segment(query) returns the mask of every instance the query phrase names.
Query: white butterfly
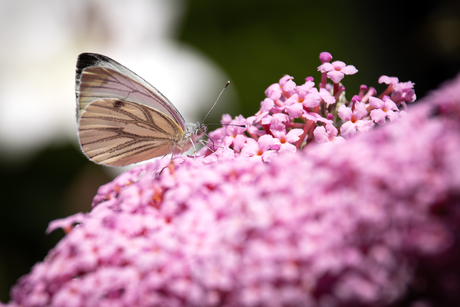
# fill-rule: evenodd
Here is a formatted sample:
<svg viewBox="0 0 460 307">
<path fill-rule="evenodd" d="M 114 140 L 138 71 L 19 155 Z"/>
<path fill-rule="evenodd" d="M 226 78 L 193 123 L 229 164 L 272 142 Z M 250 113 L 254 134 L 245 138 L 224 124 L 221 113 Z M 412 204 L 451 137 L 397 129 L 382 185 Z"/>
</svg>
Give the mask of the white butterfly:
<svg viewBox="0 0 460 307">
<path fill-rule="evenodd" d="M 115 61 L 103 55 L 92 53 L 83 53 L 78 56 L 76 72 L 76 92 L 78 132 L 80 145 L 82 150 L 88 158 L 96 163 L 111 166 L 124 166 L 171 153 L 175 154 L 182 153 L 190 148 L 193 143 L 205 133 L 207 127 L 200 123 L 186 123 L 183 117 L 171 102 L 155 88 L 132 71 Z"/>
</svg>

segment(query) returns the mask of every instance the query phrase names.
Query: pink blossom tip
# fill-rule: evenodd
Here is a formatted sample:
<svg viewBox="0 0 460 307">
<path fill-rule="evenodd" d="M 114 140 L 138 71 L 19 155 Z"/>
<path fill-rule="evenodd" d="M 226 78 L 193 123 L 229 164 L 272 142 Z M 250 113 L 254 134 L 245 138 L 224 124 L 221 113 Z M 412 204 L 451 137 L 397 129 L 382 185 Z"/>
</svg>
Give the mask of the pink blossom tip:
<svg viewBox="0 0 460 307">
<path fill-rule="evenodd" d="M 321 52 L 319 58 L 321 62 L 322 63 L 329 62 L 331 61 L 333 57 L 332 56 L 329 52 Z"/>
<path fill-rule="evenodd" d="M 361 101 L 361 97 L 358 95 L 354 95 L 351 100 L 353 102 Z"/>
</svg>

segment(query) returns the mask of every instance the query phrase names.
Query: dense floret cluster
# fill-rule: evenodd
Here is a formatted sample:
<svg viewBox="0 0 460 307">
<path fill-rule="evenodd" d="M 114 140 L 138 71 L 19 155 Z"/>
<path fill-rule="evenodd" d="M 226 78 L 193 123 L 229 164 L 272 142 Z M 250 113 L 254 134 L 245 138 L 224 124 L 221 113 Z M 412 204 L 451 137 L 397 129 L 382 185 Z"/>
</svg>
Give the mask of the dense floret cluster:
<svg viewBox="0 0 460 307">
<path fill-rule="evenodd" d="M 405 115 L 406 104 L 416 100 L 412 82 L 399 82 L 397 77 L 380 76 L 379 83 L 389 84 L 385 91 L 378 96 L 374 87 L 361 86 L 358 93 L 348 101 L 345 95 L 345 88 L 341 83 L 345 75 L 351 75 L 357 73 L 357 69 L 353 66 L 340 61 L 330 62 L 332 57 L 328 52 L 324 52 L 319 55 L 322 63 L 318 68 L 321 73 L 321 82 L 316 86 L 312 77 L 307 77 L 304 84 L 298 85 L 293 81 L 293 77 L 287 75 L 280 79 L 278 83 L 270 85 L 265 92 L 267 98 L 262 101 L 260 110 L 253 116 L 246 118 L 239 116 L 232 120 L 229 115 L 224 115 L 221 122 L 223 127 L 210 133 L 212 143 L 201 152 L 205 155 L 211 155 L 210 160 L 221 156 L 230 157 L 242 157 L 260 159 L 265 162 L 269 162 L 272 157 L 285 152 L 296 152 L 313 142 L 326 143 L 339 143 L 351 137 L 358 132 L 368 132 L 376 125 L 382 125 L 389 121 L 394 121 Z"/>
<path fill-rule="evenodd" d="M 447 306 L 460 298 L 460 267 L 455 256 L 459 254 L 460 185 L 460 77 L 406 111 L 406 104 L 415 100 L 413 84 L 384 76 L 379 79 L 389 87 L 378 96 L 374 89 L 363 86 L 351 100 L 346 99 L 341 81 L 345 75 L 356 73 L 357 69 L 340 61 L 332 62 L 330 54 L 321 53 L 321 81 L 317 89 L 308 77 L 303 85 L 296 85 L 288 75 L 268 88 L 259 112 L 250 118 L 223 116 L 223 127 L 210 133 L 210 140 L 196 156 L 158 160 L 132 169 L 100 188 L 93 202 L 93 211 L 52 222 L 48 231 L 63 227 L 67 234 L 42 262 L 36 264 L 28 275 L 22 277 L 13 289 L 11 306 Z M 371 128 L 392 121 L 379 129 Z"/>
</svg>

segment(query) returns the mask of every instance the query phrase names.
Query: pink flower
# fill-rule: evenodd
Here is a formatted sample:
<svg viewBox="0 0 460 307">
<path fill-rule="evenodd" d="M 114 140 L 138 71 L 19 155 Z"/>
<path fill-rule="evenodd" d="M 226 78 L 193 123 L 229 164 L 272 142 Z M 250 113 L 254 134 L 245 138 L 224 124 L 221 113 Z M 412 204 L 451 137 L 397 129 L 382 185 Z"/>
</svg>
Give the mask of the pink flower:
<svg viewBox="0 0 460 307">
<path fill-rule="evenodd" d="M 311 90 L 305 95 L 305 96 L 302 103 L 304 107 L 308 108 L 312 108 L 318 106 L 320 103 L 322 98 L 318 92 L 319 91 L 315 88 Z"/>
<path fill-rule="evenodd" d="M 369 97 L 369 104 L 375 108 L 375 109 L 371 111 L 370 115 L 373 121 L 378 124 L 381 125 L 385 123 L 385 118 L 389 118 L 392 122 L 400 117 L 399 110 L 396 105 L 388 96 L 384 96 L 383 100 L 375 97 Z"/>
<path fill-rule="evenodd" d="M 382 95 L 390 95 L 390 98 L 396 103 L 410 103 L 415 101 L 416 97 L 415 92 L 413 89 L 414 83 L 409 81 L 400 83 L 398 77 L 390 77 L 383 75 L 379 78 L 378 82 L 388 84 L 390 85 L 388 89 Z"/>
<path fill-rule="evenodd" d="M 280 85 L 282 89 L 284 95 L 289 98 L 289 97 L 295 93 L 296 89 L 296 85 L 294 81 L 292 81 L 293 77 L 289 76 L 286 76 L 281 79 L 280 80 Z"/>
<path fill-rule="evenodd" d="M 391 77 L 384 75 L 383 75 L 379 78 L 378 83 L 381 84 L 381 83 L 397 85 L 399 83 L 399 79 L 396 77 Z"/>
<path fill-rule="evenodd" d="M 314 90 L 315 83 L 312 81 L 306 81 L 305 83 L 296 87 L 296 92 L 301 99 L 303 99 L 313 88 Z"/>
<path fill-rule="evenodd" d="M 292 76 L 286 75 L 282 77 L 279 81 L 279 83 L 282 88 L 286 86 L 290 83 L 291 83 L 294 78 Z"/>
<path fill-rule="evenodd" d="M 277 155 L 277 151 L 281 148 L 281 143 L 279 139 L 274 138 L 270 135 L 264 135 L 259 138 L 258 142 L 248 138 L 248 143 L 241 151 L 241 156 L 246 157 L 261 158 L 265 162 L 269 162 L 273 157 Z"/>
<path fill-rule="evenodd" d="M 361 132 L 367 132 L 371 130 L 374 125 L 372 120 L 365 119 L 368 114 L 364 104 L 358 101 L 354 105 L 355 108 L 352 112 L 352 109 L 343 105 L 340 106 L 338 112 L 339 117 L 344 121 L 340 129 L 341 135 L 345 138 L 349 138 L 358 131 Z"/>
<path fill-rule="evenodd" d="M 281 98 L 282 92 L 280 85 L 277 83 L 270 85 L 265 92 L 265 95 L 269 98 L 274 101 L 276 101 Z"/>
<path fill-rule="evenodd" d="M 48 233 L 50 233 L 55 230 L 59 228 L 60 228 L 64 229 L 68 233 L 74 225 L 75 224 L 80 223 L 84 218 L 84 214 L 82 213 L 77 213 L 77 214 L 61 219 L 55 220 L 51 222 L 50 223 L 46 231 Z"/>
<path fill-rule="evenodd" d="M 352 65 L 346 65 L 344 62 L 340 61 L 335 61 L 331 63 L 327 63 L 329 62 L 324 63 L 318 67 L 318 71 L 322 72 L 323 73 L 327 73 L 327 77 L 333 81 L 335 83 L 339 83 L 344 77 L 344 75 L 351 75 L 356 73 L 359 71 Z"/>
<path fill-rule="evenodd" d="M 321 52 L 319 58 L 321 62 L 321 63 L 330 62 L 330 59 L 331 61 L 333 57 L 332 56 L 329 52 Z"/>
<path fill-rule="evenodd" d="M 314 131 L 315 140 L 319 143 L 333 143 L 337 144 L 345 142 L 344 138 L 340 136 L 336 136 L 338 135 L 338 131 L 336 127 L 330 122 L 328 122 L 325 127 L 323 126 L 318 126 Z"/>
<path fill-rule="evenodd" d="M 303 132 L 303 130 L 301 129 L 293 129 L 288 132 L 286 130 L 284 125 L 283 124 L 280 124 L 276 125 L 272 125 L 271 129 L 270 129 L 272 133 L 275 138 L 280 140 L 281 145 L 279 151 L 280 153 L 289 152 L 296 152 L 297 150 L 295 146 L 293 144 L 297 142 L 299 140 L 300 136 Z"/>
<path fill-rule="evenodd" d="M 273 100 L 269 98 L 265 98 L 261 103 L 261 107 L 259 111 L 256 113 L 255 117 L 254 122 L 258 122 L 263 118 L 269 114 L 269 113 L 275 105 Z"/>
<path fill-rule="evenodd" d="M 319 92 L 319 94 L 323 101 L 328 105 L 334 104 L 336 101 L 335 97 L 331 95 L 330 91 L 327 90 L 323 88 L 321 88 Z"/>
<path fill-rule="evenodd" d="M 290 117 L 297 118 L 302 114 L 303 108 L 302 103 L 300 103 L 299 98 L 297 94 L 294 94 L 284 102 L 283 110 L 287 111 L 286 112 Z"/>
</svg>

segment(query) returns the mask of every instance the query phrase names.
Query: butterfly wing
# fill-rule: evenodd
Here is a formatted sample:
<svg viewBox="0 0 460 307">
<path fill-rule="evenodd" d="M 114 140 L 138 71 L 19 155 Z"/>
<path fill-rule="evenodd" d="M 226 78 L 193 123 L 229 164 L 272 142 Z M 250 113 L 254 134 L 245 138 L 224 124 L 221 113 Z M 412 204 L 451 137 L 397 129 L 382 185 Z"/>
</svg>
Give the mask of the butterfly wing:
<svg viewBox="0 0 460 307">
<path fill-rule="evenodd" d="M 169 100 L 155 88 L 142 78 L 127 68 L 110 58 L 103 55 L 92 53 L 83 53 L 79 55 L 77 62 L 76 78 L 77 118 L 78 121 L 85 107 L 93 101 L 106 98 L 111 98 L 126 101 L 134 102 L 146 105 L 157 110 L 173 119 L 181 128 L 182 130 L 186 129 L 184 118 Z"/>
<path fill-rule="evenodd" d="M 97 99 L 89 103 L 82 112 L 79 122 L 79 137 L 81 148 L 89 159 L 97 163 L 113 166 L 124 166 L 171 153 L 179 142 L 183 140 L 183 131 L 176 121 L 169 116 L 157 110 L 146 105 L 112 98 Z"/>
</svg>

